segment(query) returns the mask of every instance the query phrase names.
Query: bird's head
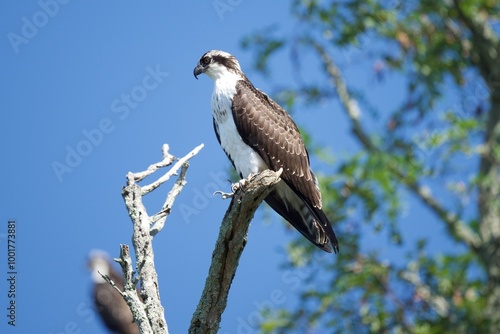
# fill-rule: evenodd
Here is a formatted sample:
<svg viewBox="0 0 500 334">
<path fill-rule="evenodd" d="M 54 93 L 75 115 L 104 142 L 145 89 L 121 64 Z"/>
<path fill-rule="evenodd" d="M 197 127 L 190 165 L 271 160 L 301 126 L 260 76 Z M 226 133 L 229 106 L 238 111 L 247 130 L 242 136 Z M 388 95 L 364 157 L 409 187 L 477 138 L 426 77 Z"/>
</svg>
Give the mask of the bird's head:
<svg viewBox="0 0 500 334">
<path fill-rule="evenodd" d="M 96 283 L 100 283 L 105 282 L 101 275 L 101 274 L 105 275 L 109 275 L 111 269 L 110 262 L 108 254 L 102 251 L 98 250 L 93 250 L 89 255 L 87 265 L 92 276 L 92 280 Z"/>
<path fill-rule="evenodd" d="M 200 74 L 204 73 L 214 80 L 219 79 L 227 75 L 237 75 L 243 77 L 243 74 L 240 67 L 239 63 L 234 56 L 226 52 L 217 50 L 212 50 L 203 54 L 193 72 L 196 79 Z"/>
</svg>

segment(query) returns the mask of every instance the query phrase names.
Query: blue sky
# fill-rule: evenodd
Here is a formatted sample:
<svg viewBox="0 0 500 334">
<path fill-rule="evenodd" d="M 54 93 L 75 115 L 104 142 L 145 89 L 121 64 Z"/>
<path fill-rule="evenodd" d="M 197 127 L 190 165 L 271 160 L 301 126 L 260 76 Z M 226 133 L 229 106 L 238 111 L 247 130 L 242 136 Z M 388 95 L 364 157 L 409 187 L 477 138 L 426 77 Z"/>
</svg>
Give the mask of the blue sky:
<svg viewBox="0 0 500 334">
<path fill-rule="evenodd" d="M 214 137 L 210 110 L 211 80 L 203 75 L 196 81 L 191 73 L 198 59 L 208 49 L 221 49 L 236 55 L 244 70 L 257 87 L 269 92 L 274 84 L 288 82 L 294 78 L 286 53 L 282 53 L 271 62 L 274 79 L 264 78 L 251 69 L 253 55 L 240 49 L 240 39 L 246 35 L 273 23 L 282 34 L 298 29 L 289 16 L 288 3 L 257 1 L 220 1 L 228 6 L 225 12 L 218 11 L 212 1 L 191 4 L 175 1 L 126 4 L 116 1 L 97 2 L 43 0 L 27 2 L 1 2 L 0 9 L 1 58 L 0 121 L 1 182 L 0 241 L 4 245 L 9 218 L 17 222 L 17 327 L 7 326 L 4 313 L 8 305 L 6 280 L 0 279 L 0 333 L 105 333 L 102 324 L 86 309 L 90 304 L 90 278 L 84 260 L 91 249 L 102 249 L 117 257 L 120 243 L 130 244 L 131 224 L 120 194 L 127 171 L 140 171 L 161 159 L 161 146 L 168 142 L 172 153 L 180 158 L 202 142 L 206 147 L 193 159 L 187 175 L 188 183 L 176 203 L 163 231 L 155 239 L 154 245 L 162 299 L 171 333 L 185 333 L 203 287 L 221 219 L 229 203 L 211 195 L 214 189 L 229 190 L 224 182 L 230 165 Z M 285 258 L 284 246 L 294 234 L 285 230 L 277 216 L 261 209 L 252 223 L 248 242 L 232 287 L 226 312 L 223 316 L 221 333 L 236 333 L 252 327 L 259 306 L 273 302 L 279 306 L 292 301 L 297 282 L 292 273 L 285 274 L 278 268 Z M 302 127 L 315 130 L 314 141 L 327 146 L 339 157 L 357 149 L 337 103 L 323 103 L 306 112 L 296 111 L 293 116 Z M 391 103 L 400 86 L 374 85 L 375 77 L 364 69 L 346 67 L 348 82 L 367 88 L 380 104 Z M 157 212 L 173 182 L 156 190 L 145 200 L 150 214 Z M 6 277 L 6 256 L 3 245 L 0 254 L 0 277 Z M 414 228 L 410 219 L 403 219 L 403 228 L 422 234 L 422 226 Z M 431 217 L 417 207 L 418 219 L 425 223 Z M 377 240 L 375 236 L 367 236 L 368 243 Z M 315 66 L 310 73 L 319 72 Z"/>
</svg>

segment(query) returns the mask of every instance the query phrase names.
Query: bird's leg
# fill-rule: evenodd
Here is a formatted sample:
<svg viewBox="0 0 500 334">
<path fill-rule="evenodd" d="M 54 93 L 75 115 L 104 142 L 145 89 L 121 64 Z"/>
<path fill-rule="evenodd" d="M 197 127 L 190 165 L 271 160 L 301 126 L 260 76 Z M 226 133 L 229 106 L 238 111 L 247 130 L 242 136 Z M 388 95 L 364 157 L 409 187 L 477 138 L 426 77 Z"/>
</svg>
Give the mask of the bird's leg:
<svg viewBox="0 0 500 334">
<path fill-rule="evenodd" d="M 220 194 L 223 200 L 224 199 L 232 198 L 237 190 L 244 186 L 247 182 L 247 179 L 241 179 L 241 180 L 235 183 L 231 184 L 231 188 L 232 192 L 230 193 L 225 193 L 221 191 L 215 191 L 213 194 L 213 195 Z"/>
</svg>

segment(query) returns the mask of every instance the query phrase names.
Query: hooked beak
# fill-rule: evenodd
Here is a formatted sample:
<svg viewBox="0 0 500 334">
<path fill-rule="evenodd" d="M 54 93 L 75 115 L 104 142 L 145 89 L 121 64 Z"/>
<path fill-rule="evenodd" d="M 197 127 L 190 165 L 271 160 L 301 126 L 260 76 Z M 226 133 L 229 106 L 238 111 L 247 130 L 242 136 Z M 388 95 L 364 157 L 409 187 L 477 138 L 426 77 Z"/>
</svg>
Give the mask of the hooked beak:
<svg viewBox="0 0 500 334">
<path fill-rule="evenodd" d="M 194 69 L 193 73 L 196 79 L 198 79 L 198 77 L 196 77 L 204 72 L 204 67 L 200 64 L 198 64 Z"/>
</svg>

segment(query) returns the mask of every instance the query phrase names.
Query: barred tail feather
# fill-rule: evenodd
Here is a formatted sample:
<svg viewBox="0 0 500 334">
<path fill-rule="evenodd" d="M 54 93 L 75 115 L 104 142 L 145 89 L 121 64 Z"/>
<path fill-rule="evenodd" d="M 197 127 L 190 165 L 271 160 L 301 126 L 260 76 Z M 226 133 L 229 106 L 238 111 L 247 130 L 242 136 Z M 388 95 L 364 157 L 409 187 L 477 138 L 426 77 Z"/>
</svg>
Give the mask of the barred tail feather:
<svg viewBox="0 0 500 334">
<path fill-rule="evenodd" d="M 323 250 L 330 253 L 339 251 L 338 241 L 328 219 L 322 210 L 311 206 L 285 183 L 282 181 L 277 186 L 265 199 L 268 204 L 279 214 L 310 241 L 318 247 Z"/>
</svg>

